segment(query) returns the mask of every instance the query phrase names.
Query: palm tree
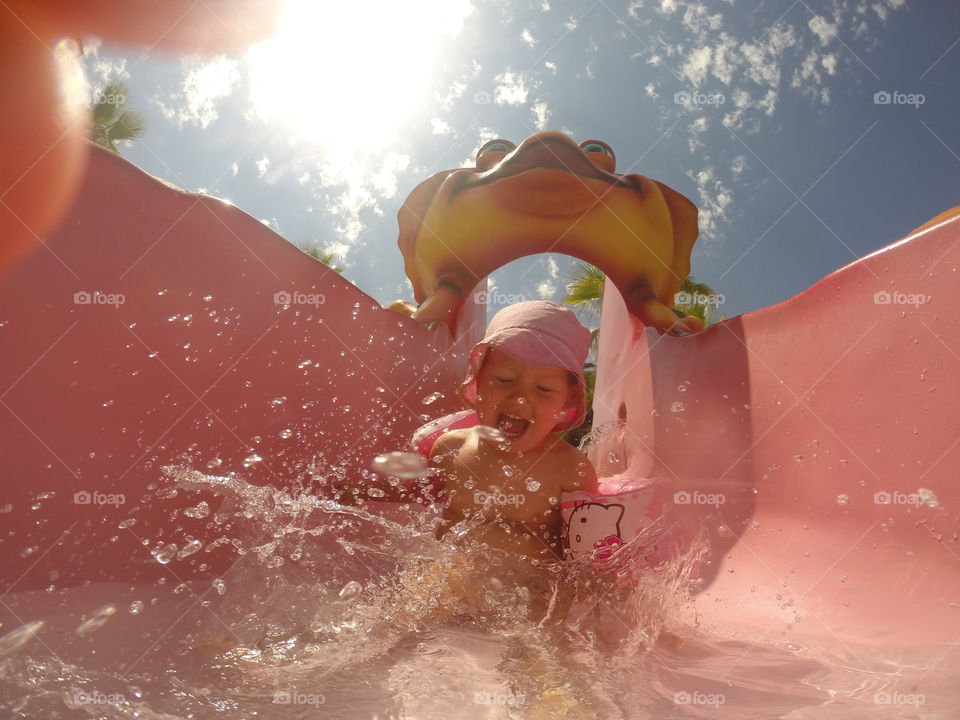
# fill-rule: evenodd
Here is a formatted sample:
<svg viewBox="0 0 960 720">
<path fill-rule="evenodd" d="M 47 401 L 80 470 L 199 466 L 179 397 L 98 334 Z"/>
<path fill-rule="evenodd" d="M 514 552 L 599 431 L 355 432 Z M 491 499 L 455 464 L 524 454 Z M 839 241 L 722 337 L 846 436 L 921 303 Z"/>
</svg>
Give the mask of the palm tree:
<svg viewBox="0 0 960 720">
<path fill-rule="evenodd" d="M 676 314 L 698 317 L 703 322 L 704 328 L 723 320 L 725 316 L 714 317 L 722 296 L 706 283 L 697 283 L 691 274 L 684 281 L 677 295 L 677 300 L 673 309 Z"/>
<path fill-rule="evenodd" d="M 134 140 L 143 136 L 146 126 L 145 117 L 137 111 L 126 109 L 127 89 L 122 83 L 112 82 L 101 88 L 94 94 L 94 102 L 91 108 L 92 114 L 91 141 L 116 153 L 120 153 L 119 144 L 129 145 Z"/>
<path fill-rule="evenodd" d="M 319 244 L 315 243 L 309 247 L 302 245 L 298 246 L 301 250 L 315 259 L 328 266 L 337 273 L 342 273 L 343 269 L 332 264 L 336 257 L 334 251 L 328 246 L 321 247 Z"/>
<path fill-rule="evenodd" d="M 563 304 L 571 306 L 581 319 L 585 315 L 589 318 L 598 320 L 601 314 L 605 280 L 605 274 L 594 266 L 577 260 L 571 267 L 568 273 L 568 281 L 566 287 L 566 295 L 563 300 Z M 590 353 L 595 354 L 598 346 L 599 328 L 591 331 Z"/>
</svg>

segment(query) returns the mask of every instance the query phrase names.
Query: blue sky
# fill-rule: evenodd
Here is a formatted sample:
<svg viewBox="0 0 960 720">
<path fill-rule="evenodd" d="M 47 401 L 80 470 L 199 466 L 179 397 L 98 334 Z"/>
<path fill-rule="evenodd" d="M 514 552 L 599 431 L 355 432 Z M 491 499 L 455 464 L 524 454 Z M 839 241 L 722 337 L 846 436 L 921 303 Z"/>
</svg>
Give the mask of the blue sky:
<svg viewBox="0 0 960 720">
<path fill-rule="evenodd" d="M 540 128 L 564 131 L 576 140 L 604 139 L 616 152 L 619 172 L 637 172 L 669 184 L 699 205 L 701 234 L 692 257 L 693 274 L 724 296 L 719 311 L 728 317 L 778 303 L 806 289 L 832 271 L 897 239 L 937 213 L 960 203 L 960 5 L 953 0 L 713 1 L 648 0 L 588 2 L 472 0 L 423 0 L 409 4 L 353 0 L 349 3 L 293 2 L 279 38 L 238 57 L 171 57 L 87 41 L 84 61 L 91 90 L 111 79 L 128 85 L 128 105 L 146 114 L 149 130 L 124 156 L 151 174 L 190 190 L 226 198 L 297 245 L 334 246 L 346 277 L 381 303 L 412 296 L 397 246 L 396 211 L 412 188 L 435 171 L 470 164 L 479 145 L 496 136 L 519 142 Z M 493 275 L 496 291 L 526 298 L 561 299 L 570 260 L 554 255 L 516 261 Z"/>
</svg>

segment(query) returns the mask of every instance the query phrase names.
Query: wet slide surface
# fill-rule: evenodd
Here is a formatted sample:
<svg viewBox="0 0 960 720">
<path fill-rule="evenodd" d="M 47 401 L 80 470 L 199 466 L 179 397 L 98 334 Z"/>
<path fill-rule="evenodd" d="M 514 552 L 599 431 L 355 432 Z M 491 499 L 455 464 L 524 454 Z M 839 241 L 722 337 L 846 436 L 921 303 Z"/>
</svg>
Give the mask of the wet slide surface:
<svg viewBox="0 0 960 720">
<path fill-rule="evenodd" d="M 322 452 L 322 465 L 357 473 L 356 459 L 395 449 L 425 420 L 459 408 L 452 393 L 463 371 L 449 336 L 381 308 L 370 297 L 236 208 L 172 188 L 94 147 L 79 197 L 47 245 L 0 283 L 0 434 L 5 465 L 2 588 L 14 590 L 107 581 L 148 580 L 171 571 L 184 578 L 221 574 L 237 559 L 228 544 L 161 566 L 150 551 L 192 537 L 208 548 L 223 534 L 203 518 L 183 514 L 206 496 L 172 490 L 164 466 L 187 466 L 287 490 L 311 486 L 308 468 Z M 699 623 L 773 633 L 829 635 L 860 641 L 951 642 L 960 637 L 960 601 L 957 466 L 960 459 L 954 378 L 960 352 L 956 273 L 960 224 L 949 217 L 900 244 L 842 269 L 782 305 L 734 318 L 693 337 L 673 338 L 642 329 L 608 290 L 595 406 L 598 422 L 626 421 L 618 467 L 593 457 L 599 471 L 658 478 L 661 495 L 677 518 L 692 527 L 704 523 L 714 548 L 693 610 Z"/>
</svg>

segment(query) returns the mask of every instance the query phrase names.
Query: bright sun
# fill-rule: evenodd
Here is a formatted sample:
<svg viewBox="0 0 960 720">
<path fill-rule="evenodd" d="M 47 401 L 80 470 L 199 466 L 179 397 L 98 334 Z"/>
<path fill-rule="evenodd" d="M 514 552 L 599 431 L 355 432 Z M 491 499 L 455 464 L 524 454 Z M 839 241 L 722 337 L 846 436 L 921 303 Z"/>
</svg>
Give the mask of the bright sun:
<svg viewBox="0 0 960 720">
<path fill-rule="evenodd" d="M 406 4 L 395 0 L 287 0 L 284 17 L 274 38 L 250 50 L 249 57 L 252 75 L 251 96 L 258 116 L 290 128 L 300 140 L 327 145 L 334 141 L 348 146 L 375 149 L 388 141 L 403 120 L 422 104 L 444 36 L 455 36 L 472 7 L 469 0 L 419 0 Z"/>
</svg>

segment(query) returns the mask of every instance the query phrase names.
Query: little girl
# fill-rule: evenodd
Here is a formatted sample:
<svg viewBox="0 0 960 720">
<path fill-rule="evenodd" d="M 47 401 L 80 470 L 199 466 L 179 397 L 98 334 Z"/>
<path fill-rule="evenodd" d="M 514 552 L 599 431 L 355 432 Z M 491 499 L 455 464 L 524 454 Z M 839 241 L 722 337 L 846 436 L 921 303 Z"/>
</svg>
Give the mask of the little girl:
<svg viewBox="0 0 960 720">
<path fill-rule="evenodd" d="M 597 475 L 585 456 L 558 436 L 558 432 L 579 426 L 584 420 L 586 405 L 583 366 L 589 350 L 590 333 L 569 310 L 547 301 L 528 301 L 505 308 L 493 316 L 484 339 L 470 352 L 468 375 L 460 389 L 461 399 L 476 412 L 477 427 L 454 429 L 439 435 L 429 452 L 431 463 L 440 471 L 446 498 L 440 535 L 464 520 L 473 537 L 491 546 L 537 559 L 561 559 L 560 493 L 581 490 L 597 492 Z"/>
</svg>

